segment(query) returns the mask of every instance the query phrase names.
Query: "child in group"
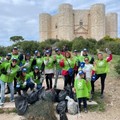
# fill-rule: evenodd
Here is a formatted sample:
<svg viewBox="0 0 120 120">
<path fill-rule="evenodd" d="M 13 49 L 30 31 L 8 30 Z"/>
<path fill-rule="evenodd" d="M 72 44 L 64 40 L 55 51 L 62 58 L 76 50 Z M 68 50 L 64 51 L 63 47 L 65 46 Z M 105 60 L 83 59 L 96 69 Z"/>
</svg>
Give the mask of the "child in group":
<svg viewBox="0 0 120 120">
<path fill-rule="evenodd" d="M 87 107 L 87 97 L 89 96 L 88 91 L 87 84 L 85 78 L 85 74 L 81 69 L 78 74 L 79 74 L 80 77 L 75 79 L 74 87 L 74 91 L 75 90 L 78 101 L 80 111 L 81 113 L 81 104 L 83 101 L 84 111 L 86 114 L 88 112 Z"/>
</svg>

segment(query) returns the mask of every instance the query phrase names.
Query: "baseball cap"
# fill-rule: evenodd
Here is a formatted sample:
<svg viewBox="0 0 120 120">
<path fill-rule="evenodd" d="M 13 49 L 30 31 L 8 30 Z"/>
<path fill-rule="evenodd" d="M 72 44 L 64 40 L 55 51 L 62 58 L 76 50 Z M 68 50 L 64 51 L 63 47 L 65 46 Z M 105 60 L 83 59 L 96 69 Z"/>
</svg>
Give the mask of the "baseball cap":
<svg viewBox="0 0 120 120">
<path fill-rule="evenodd" d="M 55 51 L 56 52 L 60 51 L 60 49 L 58 48 L 56 48 Z"/>
<path fill-rule="evenodd" d="M 12 49 L 17 50 L 18 50 L 18 48 L 16 46 Z"/>
<path fill-rule="evenodd" d="M 78 52 L 75 48 L 74 52 Z"/>
<path fill-rule="evenodd" d="M 22 72 L 27 72 L 27 70 L 28 69 L 24 68 L 23 67 Z"/>
<path fill-rule="evenodd" d="M 85 48 L 84 47 L 83 51 L 86 52 L 89 50 Z"/>
<path fill-rule="evenodd" d="M 7 53 L 6 57 L 7 56 L 11 56 L 11 53 Z"/>
<path fill-rule="evenodd" d="M 12 58 L 12 61 L 17 61 L 17 58 Z"/>
<path fill-rule="evenodd" d="M 40 51 L 37 50 L 35 50 L 34 54 L 36 54 Z"/>
<path fill-rule="evenodd" d="M 47 49 L 45 53 L 47 54 L 50 53 L 49 49 L 48 51 Z"/>
<path fill-rule="evenodd" d="M 84 73 L 81 69 L 79 72 L 79 75 L 85 74 Z"/>
<path fill-rule="evenodd" d="M 34 68 L 35 71 L 35 69 L 39 69 L 38 65 L 37 67 L 36 65 Z"/>
</svg>

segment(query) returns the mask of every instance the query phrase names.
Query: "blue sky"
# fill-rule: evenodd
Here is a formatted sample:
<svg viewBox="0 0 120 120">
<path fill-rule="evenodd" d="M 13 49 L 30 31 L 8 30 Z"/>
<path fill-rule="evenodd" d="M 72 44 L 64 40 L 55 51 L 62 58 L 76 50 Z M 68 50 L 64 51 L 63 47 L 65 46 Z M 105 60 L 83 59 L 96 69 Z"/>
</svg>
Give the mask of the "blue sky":
<svg viewBox="0 0 120 120">
<path fill-rule="evenodd" d="M 0 46 L 8 46 L 12 44 L 13 43 L 9 41 L 10 36 L 19 35 L 23 36 L 26 40 L 36 40 L 36 41 L 40 39 L 39 32 L 39 14 L 43 12 L 47 12 L 48 13 L 53 14 L 57 13 L 58 7 L 60 4 L 64 3 L 68 3 L 72 4 L 74 9 L 89 9 L 92 4 L 99 3 L 104 3 L 106 6 L 106 12 L 114 12 L 118 13 L 118 35 L 120 38 L 120 0 L 80 0 L 0 0 Z"/>
</svg>

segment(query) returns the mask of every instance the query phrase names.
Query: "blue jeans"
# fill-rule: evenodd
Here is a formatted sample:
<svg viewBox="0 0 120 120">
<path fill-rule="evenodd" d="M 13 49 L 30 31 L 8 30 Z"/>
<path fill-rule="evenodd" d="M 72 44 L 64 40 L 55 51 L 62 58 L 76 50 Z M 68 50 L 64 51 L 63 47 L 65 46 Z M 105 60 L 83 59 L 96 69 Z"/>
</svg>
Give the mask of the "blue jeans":
<svg viewBox="0 0 120 120">
<path fill-rule="evenodd" d="M 1 88 L 1 97 L 0 102 L 3 103 L 5 102 L 5 85 L 6 83 L 0 80 Z M 10 89 L 10 101 L 14 100 L 14 87 L 13 82 L 11 83 L 7 83 Z"/>
<path fill-rule="evenodd" d="M 60 70 L 56 70 L 55 82 L 54 86 L 58 87 L 57 86 L 57 83 L 59 75 L 61 75 L 61 68 Z"/>
</svg>

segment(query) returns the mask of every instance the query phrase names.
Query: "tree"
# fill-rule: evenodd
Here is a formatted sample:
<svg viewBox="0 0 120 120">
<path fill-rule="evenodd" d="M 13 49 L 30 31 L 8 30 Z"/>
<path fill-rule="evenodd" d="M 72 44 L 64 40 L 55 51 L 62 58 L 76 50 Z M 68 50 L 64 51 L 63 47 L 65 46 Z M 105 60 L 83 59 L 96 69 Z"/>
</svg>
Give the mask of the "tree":
<svg viewBox="0 0 120 120">
<path fill-rule="evenodd" d="M 10 36 L 10 41 L 12 41 L 16 43 L 19 42 L 23 41 L 25 39 L 21 36 L 12 36 L 11 38 Z"/>
</svg>

